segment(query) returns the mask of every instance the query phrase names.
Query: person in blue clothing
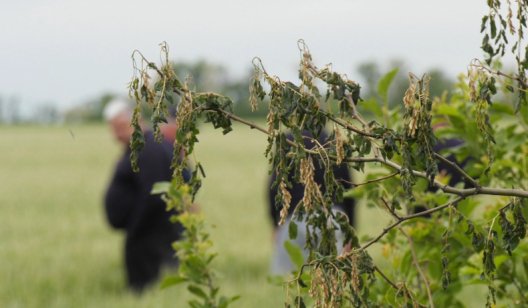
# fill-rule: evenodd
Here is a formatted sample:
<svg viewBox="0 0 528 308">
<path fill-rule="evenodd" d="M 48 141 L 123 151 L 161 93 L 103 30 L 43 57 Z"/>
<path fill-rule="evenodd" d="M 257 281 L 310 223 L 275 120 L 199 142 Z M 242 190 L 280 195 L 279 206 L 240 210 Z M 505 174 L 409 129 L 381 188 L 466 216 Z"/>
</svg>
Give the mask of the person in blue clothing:
<svg viewBox="0 0 528 308">
<path fill-rule="evenodd" d="M 155 141 L 152 133 L 146 130 L 144 134 L 145 144 L 138 157 L 139 172 L 133 172 L 130 159 L 130 140 L 133 130 L 131 126 L 132 108 L 127 101 L 118 99 L 109 103 L 104 110 L 104 116 L 111 128 L 113 135 L 123 148 L 123 153 L 117 164 L 104 198 L 104 207 L 107 219 L 112 228 L 123 230 L 126 234 L 124 254 L 127 282 L 129 287 L 134 291 L 139 292 L 156 281 L 163 266 L 168 265 L 177 265 L 177 260 L 170 244 L 178 239 L 183 230 L 181 226 L 170 222 L 169 217 L 173 214 L 166 211 L 166 207 L 159 195 L 152 195 L 151 190 L 154 183 L 161 181 L 170 181 L 172 172 L 170 167 L 173 154 L 173 147 L 169 142 L 163 141 L 159 143 Z"/>
</svg>

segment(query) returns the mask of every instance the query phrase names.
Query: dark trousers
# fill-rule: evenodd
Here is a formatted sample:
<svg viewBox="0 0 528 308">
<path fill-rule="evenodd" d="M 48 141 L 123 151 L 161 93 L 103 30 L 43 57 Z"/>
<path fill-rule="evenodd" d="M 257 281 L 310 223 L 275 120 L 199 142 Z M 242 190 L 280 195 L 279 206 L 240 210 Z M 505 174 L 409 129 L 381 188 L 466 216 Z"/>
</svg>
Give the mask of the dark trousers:
<svg viewBox="0 0 528 308">
<path fill-rule="evenodd" d="M 158 280 L 162 266 L 177 266 L 178 263 L 174 251 L 171 246 L 173 239 L 165 234 L 152 234 L 154 235 L 144 236 L 140 238 L 127 238 L 125 246 L 125 262 L 128 285 L 134 292 L 141 292 L 142 290 Z"/>
</svg>

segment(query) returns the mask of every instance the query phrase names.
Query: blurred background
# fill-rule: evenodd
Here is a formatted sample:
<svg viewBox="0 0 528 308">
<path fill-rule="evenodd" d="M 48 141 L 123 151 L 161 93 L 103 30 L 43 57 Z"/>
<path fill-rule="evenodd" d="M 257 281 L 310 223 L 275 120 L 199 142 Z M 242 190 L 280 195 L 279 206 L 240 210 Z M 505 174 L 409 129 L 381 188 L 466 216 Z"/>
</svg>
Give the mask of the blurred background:
<svg viewBox="0 0 528 308">
<path fill-rule="evenodd" d="M 407 86 L 407 72 L 432 75 L 433 95 L 449 93 L 459 73 L 464 73 L 471 59 L 480 56 L 480 21 L 485 9 L 484 1 L 354 0 L 257 1 L 253 0 L 214 1 L 102 1 L 29 0 L 3 3 L 0 18 L 0 261 L 0 307 L 140 307 L 183 306 L 187 296 L 184 290 L 173 288 L 166 290 L 153 289 L 139 299 L 125 290 L 121 258 L 123 235 L 109 229 L 102 212 L 103 193 L 120 152 L 102 118 L 102 109 L 113 97 L 126 95 L 126 86 L 132 75 L 131 52 L 137 49 L 153 62 L 159 61 L 159 42 L 169 43 L 171 58 L 181 77 L 191 75 L 197 89 L 220 92 L 235 99 L 235 113 L 258 122 L 264 120 L 265 108 L 251 114 L 247 102 L 252 57 L 260 56 L 268 72 L 285 80 L 296 80 L 299 55 L 297 40 L 301 38 L 307 43 L 318 67 L 331 62 L 334 69 L 361 83 L 363 99 L 375 96 L 378 79 L 392 68 L 399 67 L 399 72 L 390 90 L 390 103 L 398 104 Z M 196 154 L 206 169 L 207 177 L 197 199 L 213 228 L 211 232 L 219 256 L 216 263 L 225 294 L 240 294 L 242 298 L 235 307 L 274 307 L 282 305 L 283 289 L 267 282 L 272 243 L 270 222 L 266 214 L 266 192 L 267 162 L 263 155 L 267 138 L 243 126 L 225 136 L 204 126 Z M 384 226 L 366 223 L 376 210 L 359 208 L 359 230 L 362 235 L 378 232 Z"/>
<path fill-rule="evenodd" d="M 331 62 L 336 71 L 348 74 L 350 78 L 362 81 L 357 69 L 363 64 L 373 62 L 384 67 L 395 59 L 405 62 L 417 75 L 436 67 L 452 77 L 465 70 L 470 60 L 480 55 L 480 21 L 485 10 L 484 0 L 460 0 L 432 1 L 406 0 L 401 1 L 331 0 L 324 3 L 315 0 L 271 1 L 240 0 L 220 1 L 207 0 L 187 1 L 133 1 L 117 0 L 111 1 L 95 0 L 88 3 L 62 0 L 27 0 L 4 3 L 0 15 L 0 62 L 2 66 L 0 77 L 0 95 L 3 121 L 41 120 L 61 119 L 71 108 L 102 99 L 106 95 L 123 93 L 132 73 L 130 54 L 136 48 L 152 61 L 159 60 L 159 42 L 168 41 L 173 59 L 177 63 L 195 64 L 200 61 L 223 68 L 221 83 L 234 83 L 246 79 L 253 56 L 261 57 L 268 71 L 285 79 L 295 79 L 299 54 L 296 43 L 301 37 L 305 40 L 320 66 Z"/>
</svg>

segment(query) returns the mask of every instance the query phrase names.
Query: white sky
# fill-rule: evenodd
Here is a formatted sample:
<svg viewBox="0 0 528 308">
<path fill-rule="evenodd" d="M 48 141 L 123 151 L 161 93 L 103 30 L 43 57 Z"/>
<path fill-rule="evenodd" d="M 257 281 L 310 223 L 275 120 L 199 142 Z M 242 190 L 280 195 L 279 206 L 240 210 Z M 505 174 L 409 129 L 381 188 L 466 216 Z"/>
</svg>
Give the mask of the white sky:
<svg viewBox="0 0 528 308">
<path fill-rule="evenodd" d="M 35 105 L 54 101 L 63 109 L 107 91 L 124 93 L 132 72 L 130 56 L 133 49 L 139 49 L 153 61 L 157 61 L 159 52 L 158 44 L 164 40 L 170 45 L 172 60 L 196 60 L 202 58 L 225 65 L 232 73 L 240 75 L 249 69 L 253 56 L 261 57 L 268 71 L 285 79 L 295 79 L 299 54 L 296 43 L 299 38 L 305 39 L 319 67 L 332 61 L 334 69 L 354 79 L 355 69 L 359 63 L 370 60 L 382 63 L 394 58 L 404 59 L 415 71 L 439 66 L 453 76 L 464 71 L 471 59 L 480 56 L 480 21 L 486 7 L 485 0 L 292 0 L 241 0 L 223 1 L 215 0 L 172 1 L 100 0 L 83 1 L 75 0 L 29 0 L 11 1 L 3 0 L 0 12 L 0 97 L 18 96 L 27 112 Z"/>
</svg>

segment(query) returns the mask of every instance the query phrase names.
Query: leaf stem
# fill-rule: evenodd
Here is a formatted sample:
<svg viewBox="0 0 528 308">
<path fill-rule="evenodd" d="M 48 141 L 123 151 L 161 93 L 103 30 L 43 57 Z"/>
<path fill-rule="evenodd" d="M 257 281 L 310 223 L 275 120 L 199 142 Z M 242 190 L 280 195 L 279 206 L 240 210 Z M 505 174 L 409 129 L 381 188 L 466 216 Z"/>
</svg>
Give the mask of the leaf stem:
<svg viewBox="0 0 528 308">
<path fill-rule="evenodd" d="M 428 296 L 429 303 L 429 307 L 434 308 L 434 304 L 431 292 L 429 280 L 428 280 L 419 263 L 418 257 L 415 250 L 414 245 L 414 243 L 411 237 L 401 228 L 398 228 L 407 239 L 409 244 L 409 248 L 412 256 L 413 262 L 417 270 L 425 285 L 427 294 Z"/>
</svg>

